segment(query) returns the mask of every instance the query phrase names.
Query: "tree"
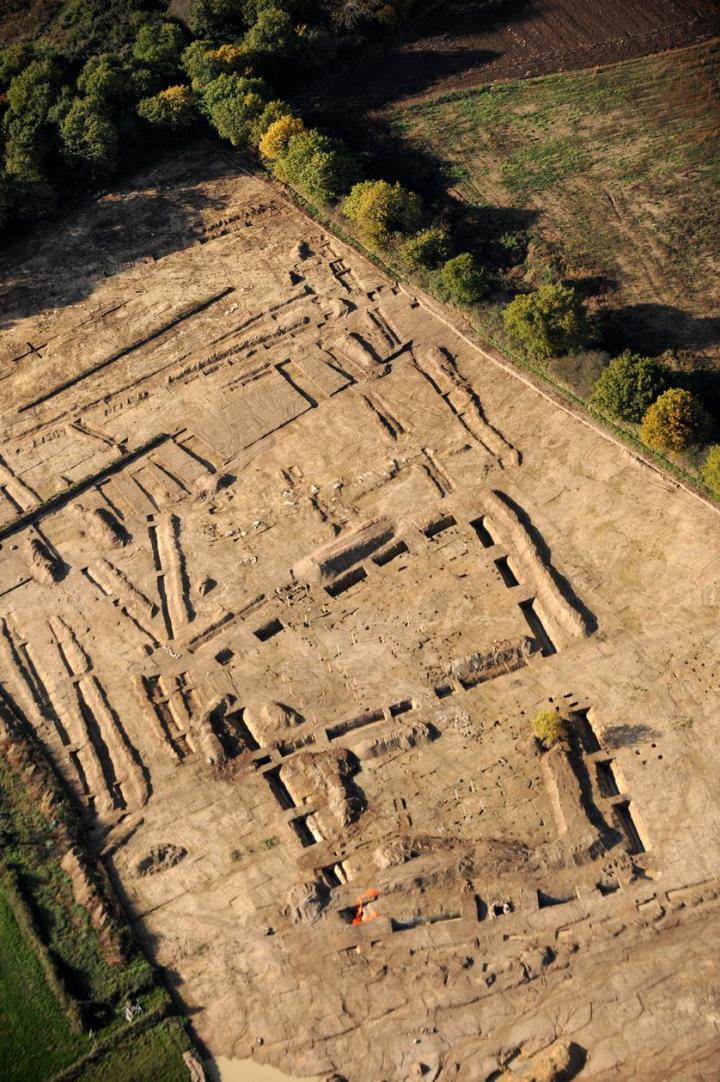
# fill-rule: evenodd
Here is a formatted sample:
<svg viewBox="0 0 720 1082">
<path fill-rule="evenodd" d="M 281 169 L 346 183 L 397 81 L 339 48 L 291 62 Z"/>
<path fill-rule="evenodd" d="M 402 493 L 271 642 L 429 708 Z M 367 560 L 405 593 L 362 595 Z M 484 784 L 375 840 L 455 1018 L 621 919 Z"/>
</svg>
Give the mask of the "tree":
<svg viewBox="0 0 720 1082">
<path fill-rule="evenodd" d="M 57 143 L 57 133 L 52 124 L 51 113 L 63 89 L 61 71 L 51 59 L 32 61 L 24 70 L 12 79 L 6 95 L 8 108 L 3 121 L 5 137 L 5 168 L 8 173 L 19 178 L 23 178 L 33 185 L 42 178 L 45 165 Z"/>
<path fill-rule="evenodd" d="M 472 253 L 464 252 L 446 262 L 435 278 L 435 288 L 441 300 L 463 306 L 467 306 L 477 303 L 486 293 L 488 289 L 487 277 L 484 268 L 479 266 Z"/>
<path fill-rule="evenodd" d="M 270 161 L 274 161 L 284 153 L 292 136 L 304 131 L 305 127 L 302 120 L 286 112 L 267 127 L 259 142 L 259 150 L 262 156 Z"/>
<path fill-rule="evenodd" d="M 6 88 L 14 77 L 19 74 L 28 66 L 35 56 L 35 46 L 29 42 L 17 42 L 0 49 L 0 90 Z"/>
<path fill-rule="evenodd" d="M 116 166 L 118 145 L 118 132 L 112 121 L 100 111 L 97 103 L 87 98 L 76 98 L 61 125 L 61 135 L 64 154 L 71 164 L 79 165 L 91 180 L 98 181 L 112 174 Z"/>
<path fill-rule="evenodd" d="M 242 45 L 226 43 L 215 48 L 209 40 L 198 40 L 191 43 L 181 54 L 181 67 L 190 79 L 193 89 L 200 91 L 212 81 L 224 74 L 245 74 L 249 65 L 249 55 Z"/>
<path fill-rule="evenodd" d="M 505 309 L 503 315 L 505 330 L 511 340 L 522 346 L 529 356 L 539 359 L 543 359 L 580 348 L 587 343 L 589 332 L 588 322 L 584 304 L 573 288 L 559 284 L 546 284 L 530 294 L 517 296 Z"/>
<path fill-rule="evenodd" d="M 138 114 L 149 123 L 156 126 L 178 129 L 186 128 L 194 122 L 197 116 L 194 98 L 190 87 L 183 85 L 169 86 L 155 95 L 141 100 L 137 107 Z"/>
<path fill-rule="evenodd" d="M 433 227 L 421 231 L 410 237 L 404 242 L 400 250 L 400 258 L 407 269 L 412 272 L 424 269 L 429 270 L 435 269 L 449 257 L 449 243 L 446 231 L 440 227 Z"/>
<path fill-rule="evenodd" d="M 391 184 L 383 180 L 356 183 L 343 204 L 343 213 L 357 225 L 362 238 L 369 247 L 378 249 L 389 246 L 398 236 L 416 231 L 420 223 L 422 215 L 422 201 L 417 194 L 406 189 L 399 183 Z"/>
<path fill-rule="evenodd" d="M 253 126 L 253 135 L 252 140 L 254 145 L 258 145 L 265 134 L 278 120 L 287 115 L 288 104 L 280 99 L 275 99 L 266 103 L 261 113 Z"/>
<path fill-rule="evenodd" d="M 590 397 L 591 403 L 602 412 L 629 422 L 639 423 L 650 405 L 667 387 L 667 376 L 665 368 L 654 360 L 627 351 L 612 360 L 603 370 L 594 385 Z"/>
<path fill-rule="evenodd" d="M 132 85 L 130 68 L 115 54 L 104 53 L 93 56 L 86 63 L 77 79 L 77 90 L 94 104 L 95 109 L 100 112 L 104 112 L 109 108 L 126 104 L 132 95 L 131 89 Z"/>
<path fill-rule="evenodd" d="M 274 167 L 275 175 L 315 202 L 327 203 L 336 201 L 349 189 L 357 175 L 357 164 L 354 157 L 340 140 L 325 135 L 313 128 L 295 134 L 289 139 L 285 152 L 276 159 Z"/>
<path fill-rule="evenodd" d="M 643 417 L 641 429 L 641 438 L 646 445 L 656 450 L 664 452 L 675 452 L 684 450 L 693 445 L 701 442 L 707 430 L 708 420 L 700 401 L 689 391 L 679 388 L 671 388 L 660 395 L 648 409 Z"/>
<path fill-rule="evenodd" d="M 720 497 L 720 445 L 715 444 L 709 450 L 701 468 L 701 476 L 703 481 L 711 490 L 715 496 Z"/>
<path fill-rule="evenodd" d="M 173 78 L 178 72 L 180 61 L 186 42 L 185 36 L 180 26 L 173 23 L 147 23 L 140 28 L 133 46 L 133 58 L 146 65 L 161 79 Z"/>
<path fill-rule="evenodd" d="M 566 726 L 562 717 L 553 710 L 545 709 L 538 712 L 532 722 L 532 729 L 535 739 L 547 750 L 562 740 L 566 734 Z"/>
<path fill-rule="evenodd" d="M 242 4 L 235 0 L 191 0 L 188 12 L 187 21 L 191 31 L 197 37 L 202 37 L 214 40 L 221 40 L 239 37 L 245 29 L 245 21 L 243 15 Z"/>
<path fill-rule="evenodd" d="M 267 105 L 268 87 L 261 79 L 249 79 L 235 74 L 219 76 L 204 88 L 202 96 L 204 110 L 220 136 L 228 140 L 235 146 L 253 146 L 257 143 L 256 130 Z"/>
<path fill-rule="evenodd" d="M 242 43 L 250 52 L 273 54 L 286 52 L 294 35 L 292 21 L 288 13 L 277 7 L 271 6 L 263 9 L 259 14 L 257 20 L 246 33 Z"/>
</svg>

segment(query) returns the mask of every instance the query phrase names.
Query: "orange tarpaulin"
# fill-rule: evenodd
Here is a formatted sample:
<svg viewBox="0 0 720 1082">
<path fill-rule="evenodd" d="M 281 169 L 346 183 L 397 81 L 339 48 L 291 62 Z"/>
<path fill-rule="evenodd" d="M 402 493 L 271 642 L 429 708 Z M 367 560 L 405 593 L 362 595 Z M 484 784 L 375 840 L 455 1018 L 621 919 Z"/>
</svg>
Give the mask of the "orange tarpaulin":
<svg viewBox="0 0 720 1082">
<path fill-rule="evenodd" d="M 353 925 L 358 925 L 369 921 L 379 916 L 378 912 L 374 909 L 368 910 L 366 907 L 367 903 L 376 900 L 379 895 L 378 889 L 372 888 L 357 898 L 356 903 L 356 910 L 352 922 Z"/>
</svg>

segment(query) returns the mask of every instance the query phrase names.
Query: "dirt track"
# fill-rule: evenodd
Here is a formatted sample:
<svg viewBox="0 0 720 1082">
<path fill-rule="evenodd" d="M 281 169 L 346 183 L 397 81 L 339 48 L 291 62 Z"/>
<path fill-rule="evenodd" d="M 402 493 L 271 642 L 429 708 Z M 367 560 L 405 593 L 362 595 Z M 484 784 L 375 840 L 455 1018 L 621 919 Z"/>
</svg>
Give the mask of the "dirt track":
<svg viewBox="0 0 720 1082">
<path fill-rule="evenodd" d="M 371 111 L 434 94 L 506 79 L 528 77 L 610 63 L 683 46 L 720 32 L 720 5 L 714 0 L 600 0 L 493 0 L 480 4 L 471 0 L 452 0 L 437 5 L 425 16 L 415 20 L 373 50 L 361 52 L 351 65 L 313 92 L 318 103 L 333 102 L 341 106 L 344 114 L 356 117 L 358 110 Z"/>
</svg>

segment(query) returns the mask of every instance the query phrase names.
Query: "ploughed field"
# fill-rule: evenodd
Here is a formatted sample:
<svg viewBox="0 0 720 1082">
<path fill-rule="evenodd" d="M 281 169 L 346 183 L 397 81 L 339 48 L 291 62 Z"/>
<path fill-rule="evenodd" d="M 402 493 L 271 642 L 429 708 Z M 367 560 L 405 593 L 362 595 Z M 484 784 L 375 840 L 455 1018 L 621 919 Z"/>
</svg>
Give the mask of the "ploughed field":
<svg viewBox="0 0 720 1082">
<path fill-rule="evenodd" d="M 440 306 L 398 285 L 287 201 L 279 189 L 208 147 L 198 146 L 5 254 L 0 378 L 4 399 L 0 453 L 0 727 L 10 754 L 30 737 L 45 748 L 81 813 L 84 837 L 108 868 L 138 934 L 211 1054 L 261 1059 L 298 1075 L 342 1076 L 353 1082 L 422 1077 L 447 1081 L 497 1078 L 507 1067 L 550 1077 L 710 1078 L 720 1049 L 712 1000 L 718 961 L 707 950 L 720 922 L 720 814 L 717 807 L 717 512 L 564 409 L 463 333 Z M 543 753 L 532 737 L 531 720 L 541 707 L 559 713 L 567 723 L 567 742 Z M 106 1078 L 138 1077 L 139 1040 Z"/>
<path fill-rule="evenodd" d="M 428 95 L 477 86 L 486 83 L 585 68 L 680 47 L 716 35 L 720 29 L 720 13 L 714 0 L 566 0 L 451 0 L 433 5 L 425 15 L 420 14 L 375 47 L 361 51 L 355 62 L 332 77 L 317 95 L 319 107 L 336 111 L 340 122 L 344 113 L 356 117 L 359 111 L 380 109 Z"/>
</svg>

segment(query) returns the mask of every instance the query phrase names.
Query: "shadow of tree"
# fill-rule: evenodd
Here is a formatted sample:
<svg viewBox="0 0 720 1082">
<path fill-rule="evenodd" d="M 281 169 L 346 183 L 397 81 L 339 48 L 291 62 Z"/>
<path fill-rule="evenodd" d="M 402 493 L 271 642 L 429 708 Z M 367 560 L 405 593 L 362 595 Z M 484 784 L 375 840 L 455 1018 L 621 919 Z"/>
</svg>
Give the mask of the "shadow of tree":
<svg viewBox="0 0 720 1082">
<path fill-rule="evenodd" d="M 314 87 L 308 104 L 312 104 L 340 127 L 343 112 L 347 111 L 355 123 L 360 113 L 437 89 L 450 77 L 475 70 L 502 58 L 504 54 L 496 49 L 478 46 L 478 38 L 524 19 L 532 4 L 525 0 L 498 0 L 491 4 L 478 4 L 476 0 L 452 0 L 442 4 L 434 4 L 430 10 L 406 22 L 394 33 L 383 38 L 379 44 L 361 49 L 336 72 Z"/>
<path fill-rule="evenodd" d="M 614 749 L 624 747 L 629 747 L 641 742 L 656 739 L 659 735 L 658 731 L 643 723 L 625 723 L 603 731 L 603 742 L 606 747 Z"/>
<path fill-rule="evenodd" d="M 202 234 L 205 212 L 212 209 L 220 213 L 227 203 L 224 197 L 210 194 L 206 182 L 234 175 L 235 171 L 208 143 L 199 143 L 181 154 L 173 154 L 125 183 L 91 201 L 72 206 L 64 216 L 50 220 L 8 246 L 0 257 L 0 330 L 9 331 L 19 320 L 48 309 L 72 305 L 91 294 L 97 282 L 114 274 L 124 266 L 141 261 L 152 262 L 194 243 Z M 4 353 L 12 352 L 13 343 L 7 343 Z"/>
</svg>

